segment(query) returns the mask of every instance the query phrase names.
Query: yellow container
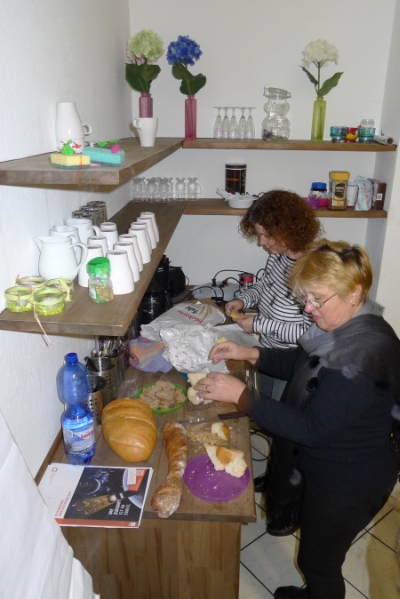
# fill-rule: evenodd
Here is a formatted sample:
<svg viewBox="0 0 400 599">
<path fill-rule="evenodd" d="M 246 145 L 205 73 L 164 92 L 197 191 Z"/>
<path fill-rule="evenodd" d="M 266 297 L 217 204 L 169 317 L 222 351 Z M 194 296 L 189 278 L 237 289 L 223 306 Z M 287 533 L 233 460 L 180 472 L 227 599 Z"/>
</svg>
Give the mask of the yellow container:
<svg viewBox="0 0 400 599">
<path fill-rule="evenodd" d="M 333 210 L 345 210 L 347 206 L 347 200 L 346 202 L 347 192 L 347 183 L 350 177 L 350 173 L 346 171 L 330 171 L 329 174 L 330 179 L 329 184 L 328 209 Z"/>
</svg>

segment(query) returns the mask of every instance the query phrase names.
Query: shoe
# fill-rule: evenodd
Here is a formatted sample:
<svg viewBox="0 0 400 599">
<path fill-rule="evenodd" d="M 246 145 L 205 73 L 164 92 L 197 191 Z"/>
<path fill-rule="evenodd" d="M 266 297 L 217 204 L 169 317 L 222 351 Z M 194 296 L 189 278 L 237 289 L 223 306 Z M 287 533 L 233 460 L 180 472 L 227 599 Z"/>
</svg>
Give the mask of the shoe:
<svg viewBox="0 0 400 599">
<path fill-rule="evenodd" d="M 266 485 L 266 474 L 264 474 L 254 478 L 254 491 L 257 492 L 261 492 L 265 489 Z"/>
<path fill-rule="evenodd" d="M 282 537 L 292 534 L 298 530 L 300 526 L 298 520 L 298 512 L 296 508 L 291 507 L 291 511 L 282 511 L 269 516 L 268 518 L 268 502 L 267 504 L 267 520 L 266 531 L 272 536 Z"/>
<path fill-rule="evenodd" d="M 300 588 L 293 586 L 286 586 L 277 588 L 273 595 L 275 599 L 309 599 L 309 595 L 307 587 Z"/>
</svg>

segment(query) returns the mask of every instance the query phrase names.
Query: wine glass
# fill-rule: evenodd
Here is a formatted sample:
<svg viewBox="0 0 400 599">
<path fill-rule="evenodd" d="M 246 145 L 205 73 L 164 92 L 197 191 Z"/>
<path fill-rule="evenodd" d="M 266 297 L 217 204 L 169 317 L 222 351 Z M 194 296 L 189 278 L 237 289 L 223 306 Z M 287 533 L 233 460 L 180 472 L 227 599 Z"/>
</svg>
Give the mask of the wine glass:
<svg viewBox="0 0 400 599">
<path fill-rule="evenodd" d="M 249 107 L 249 115 L 247 119 L 246 126 L 246 138 L 249 139 L 254 139 L 255 135 L 255 131 L 254 122 L 252 116 L 252 109 L 255 107 Z"/>
<path fill-rule="evenodd" d="M 242 114 L 238 125 L 238 138 L 241 139 L 245 139 L 246 137 L 246 119 L 244 115 L 245 111 L 245 107 L 241 107 Z"/>
<path fill-rule="evenodd" d="M 187 196 L 187 191 L 186 187 L 185 178 L 176 178 L 176 185 L 175 189 L 176 193 L 176 199 L 179 200 L 186 200 Z"/>
<path fill-rule="evenodd" d="M 234 139 L 236 139 L 238 135 L 238 126 L 236 117 L 235 112 L 235 107 L 231 107 L 232 113 L 231 118 L 229 124 L 229 138 Z"/>
<path fill-rule="evenodd" d="M 228 111 L 228 107 L 224 107 L 225 114 L 224 115 L 222 126 L 222 138 L 224 139 L 228 139 L 229 137 L 229 122 Z"/>
<path fill-rule="evenodd" d="M 213 132 L 213 137 L 219 139 L 223 138 L 222 137 L 222 118 L 220 114 L 221 108 L 222 107 L 215 107 L 218 111 L 218 115 L 215 122 Z"/>
</svg>

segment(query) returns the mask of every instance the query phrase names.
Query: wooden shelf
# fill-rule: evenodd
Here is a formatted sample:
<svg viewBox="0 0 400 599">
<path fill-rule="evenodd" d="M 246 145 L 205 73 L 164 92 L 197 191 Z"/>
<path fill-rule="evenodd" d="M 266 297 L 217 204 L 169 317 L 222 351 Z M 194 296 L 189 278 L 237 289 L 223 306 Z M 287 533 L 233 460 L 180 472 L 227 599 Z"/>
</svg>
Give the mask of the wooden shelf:
<svg viewBox="0 0 400 599">
<path fill-rule="evenodd" d="M 388 146 L 375 143 L 368 144 L 354 143 L 334 143 L 330 141 L 316 142 L 312 142 L 308 140 L 291 140 L 279 142 L 268 142 L 260 139 L 248 140 L 222 140 L 211 138 L 203 138 L 192 141 L 184 140 L 182 146 L 185 149 L 238 149 L 261 150 L 285 150 L 318 151 L 361 152 L 394 152 L 398 148 L 395 144 Z"/>
<path fill-rule="evenodd" d="M 129 228 L 130 223 L 138 217 L 141 211 L 149 210 L 155 213 L 160 232 L 160 240 L 157 246 L 153 251 L 151 262 L 145 265 L 139 280 L 135 285 L 134 293 L 116 296 L 110 303 L 98 304 L 92 301 L 88 295 L 88 289 L 75 284 L 75 295 L 73 301 L 67 304 L 65 310 L 60 315 L 44 317 L 40 319 L 45 332 L 49 334 L 64 334 L 106 336 L 123 336 L 137 311 L 138 306 L 162 257 L 165 249 L 181 217 L 185 202 L 176 202 L 157 204 L 150 204 L 146 202 L 130 202 L 110 220 L 116 223 L 120 234 L 126 232 Z M 0 330 L 5 330 L 42 333 L 41 329 L 35 319 L 33 312 L 23 313 L 13 313 L 5 309 L 0 315 Z"/>
<path fill-rule="evenodd" d="M 187 202 L 182 213 L 188 215 L 208 215 L 241 216 L 245 214 L 248 209 L 238 209 L 230 208 L 227 202 L 222 199 L 214 198 L 216 199 L 201 199 L 197 201 Z M 320 208 L 315 210 L 315 216 L 322 218 L 386 218 L 387 214 L 385 210 L 356 211 L 353 209 L 348 209 L 343 211 L 333 210 L 329 210 L 326 208 Z"/>
<path fill-rule="evenodd" d="M 136 138 L 120 140 L 120 146 L 125 152 L 125 163 L 120 167 L 92 166 L 86 169 L 71 170 L 56 168 L 50 164 L 49 153 L 0 163 L 0 185 L 37 186 L 51 186 L 68 185 L 79 186 L 88 185 L 117 186 L 125 182 L 156 164 L 182 147 L 182 139 L 170 138 L 157 138 L 155 147 L 149 148 L 142 148 Z"/>
</svg>

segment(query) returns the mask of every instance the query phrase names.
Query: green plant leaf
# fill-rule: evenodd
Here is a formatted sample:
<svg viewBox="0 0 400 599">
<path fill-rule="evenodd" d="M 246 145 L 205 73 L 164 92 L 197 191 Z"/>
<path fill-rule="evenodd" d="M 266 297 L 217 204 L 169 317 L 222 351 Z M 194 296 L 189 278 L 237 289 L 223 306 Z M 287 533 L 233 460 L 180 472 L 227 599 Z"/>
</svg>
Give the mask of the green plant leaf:
<svg viewBox="0 0 400 599">
<path fill-rule="evenodd" d="M 318 93 L 318 96 L 321 97 L 325 96 L 330 91 L 335 87 L 338 85 L 341 76 L 342 76 L 343 72 L 339 72 L 337 73 L 336 73 L 330 78 L 325 81 L 321 87 Z"/>
<path fill-rule="evenodd" d="M 306 74 L 313 85 L 316 86 L 318 85 L 318 83 L 317 79 L 313 76 L 311 72 L 308 71 L 305 67 L 301 66 L 300 67 Z"/>
<path fill-rule="evenodd" d="M 203 74 L 194 75 L 190 72 L 184 64 L 180 63 L 174 63 L 172 67 L 172 73 L 175 78 L 182 81 L 180 88 L 181 93 L 188 95 L 195 95 L 201 88 L 205 86 L 206 82 L 206 78 Z"/>
<path fill-rule="evenodd" d="M 142 92 L 149 92 L 151 83 L 158 75 L 161 69 L 158 65 L 144 63 L 140 65 L 134 64 L 126 64 L 125 75 L 126 80 L 131 87 L 137 91 Z"/>
</svg>

